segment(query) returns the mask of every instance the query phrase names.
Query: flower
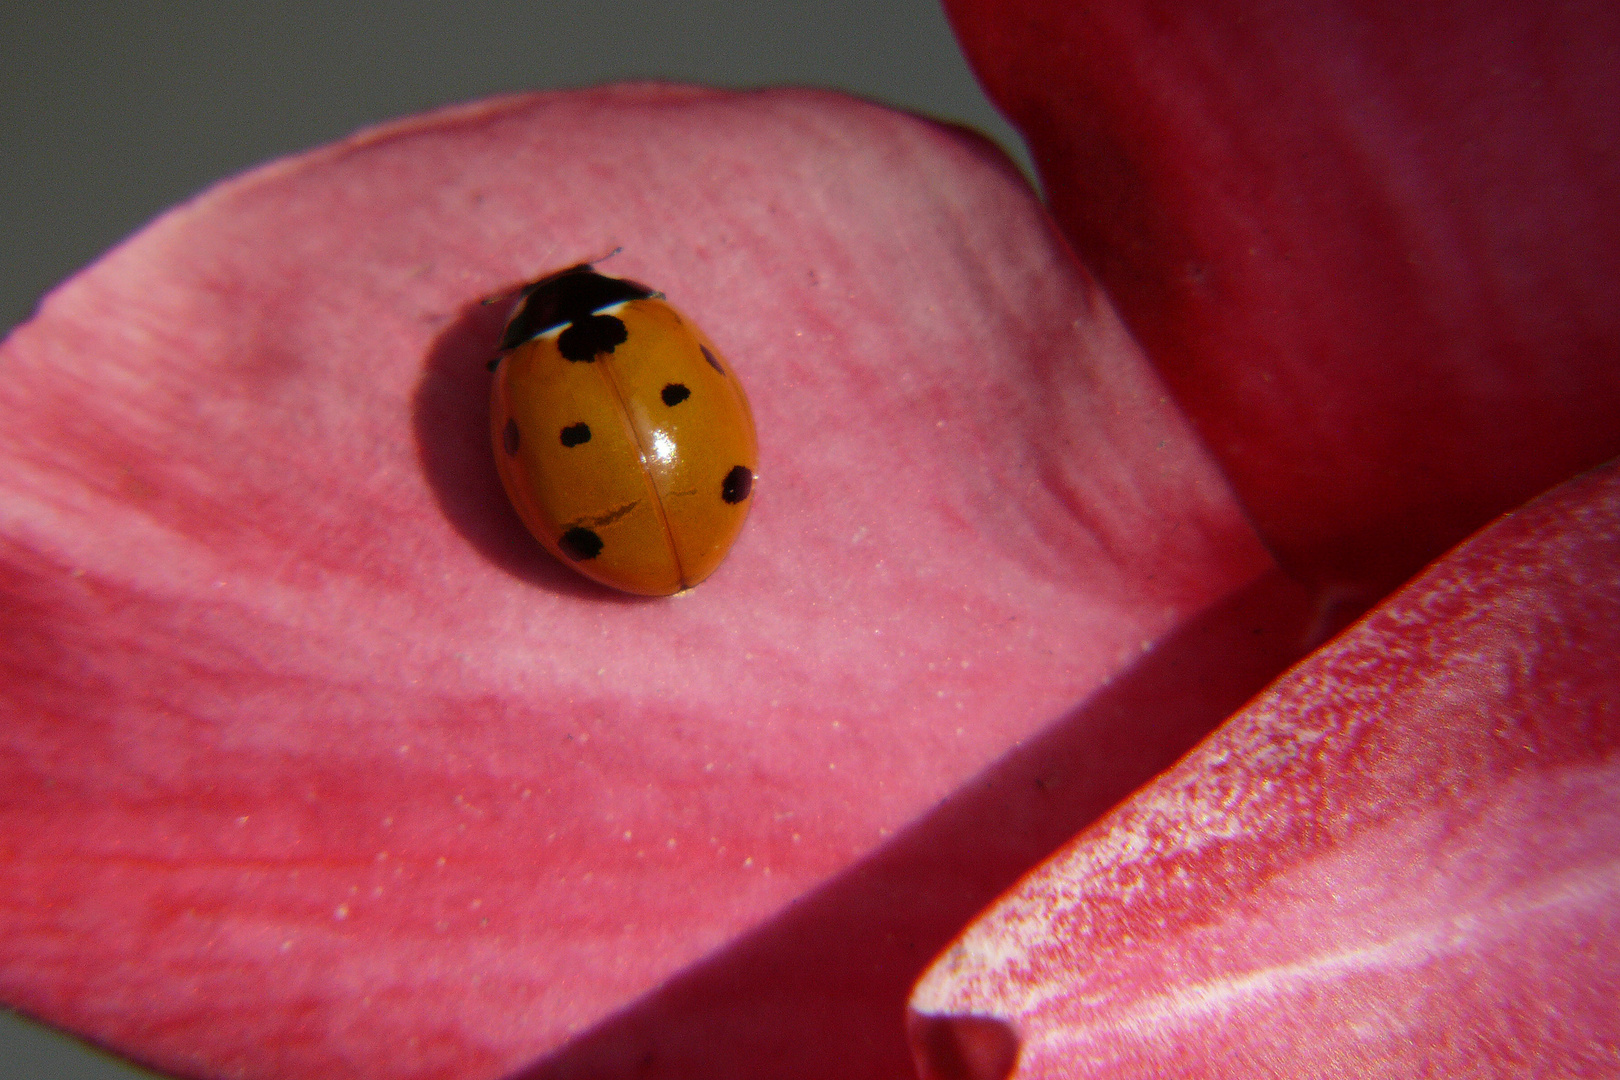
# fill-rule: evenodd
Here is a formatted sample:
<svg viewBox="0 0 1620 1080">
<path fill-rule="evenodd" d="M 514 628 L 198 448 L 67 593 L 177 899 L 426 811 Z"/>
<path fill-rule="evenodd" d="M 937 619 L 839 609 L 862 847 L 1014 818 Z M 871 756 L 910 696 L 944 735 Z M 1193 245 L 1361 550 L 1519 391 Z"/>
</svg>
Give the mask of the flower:
<svg viewBox="0 0 1620 1080">
<path fill-rule="evenodd" d="M 1450 244 L 1414 245 L 1436 193 L 1373 152 L 1362 174 L 1325 154 L 1407 147 L 1385 110 L 1381 141 L 1328 122 L 1360 103 L 1325 63 L 1383 60 L 1377 33 L 1321 38 L 1279 16 L 1229 29 L 1215 14 L 1147 25 L 1129 11 L 953 13 L 989 90 L 1024 124 L 1047 179 L 1057 225 L 995 149 L 972 135 L 842 98 L 802 91 L 741 94 L 656 85 L 502 99 L 425 115 L 238 177 L 172 212 L 53 294 L 0 349 L 0 997 L 48 1021 L 183 1075 L 894 1075 L 908 1066 L 902 1007 L 911 982 L 978 910 L 1198 741 L 1283 669 L 1470 529 L 1615 450 L 1612 365 L 1583 359 L 1613 310 L 1601 268 L 1570 278 L 1558 238 L 1593 230 L 1592 214 L 1560 225 L 1507 285 L 1552 281 L 1585 319 L 1512 319 L 1422 366 L 1481 278 Z M 1203 943 L 1337 957 L 1444 911 L 1473 961 L 1508 955 L 1470 946 L 1483 909 L 1434 903 L 1433 884 L 1486 881 L 1494 942 L 1566 893 L 1577 931 L 1601 912 L 1612 481 L 1598 474 L 1497 529 L 1310 661 L 1030 881 L 1065 883 L 1060 917 L 1099 879 L 1210 902 L 1089 930 L 1130 977 L 1119 1061 L 1157 1052 L 1211 1073 L 1247 1046 L 1227 1024 L 1142 1027 L 1140 1003 L 1230 977 Z M 487 360 L 501 312 L 479 302 L 538 274 L 622 247 L 614 271 L 659 287 L 708 331 L 750 389 L 762 467 L 746 531 L 723 568 L 693 593 L 660 602 L 623 598 L 573 579 L 527 537 L 488 459 Z M 1071 1069 L 1072 1004 L 1095 967 L 1011 895 L 949 952 L 914 1001 L 911 1029 L 923 1068 Z M 1503 1019 L 1452 968 L 1405 1029 L 1361 982 L 1321 1015 L 1395 1030 L 1478 1032 Z M 1496 699 L 1537 704 L 1487 738 L 1395 674 L 1456 670 L 1454 651 L 1499 661 Z M 1501 607 L 1435 610 L 1460 590 L 1515 597 L 1537 632 L 1465 632 Z M 1131 834 L 1175 837 L 1182 847 L 1089 877 Z M 1307 754 L 1302 734 L 1359 735 L 1333 772 Z M 1319 1066 L 1298 1040 L 1265 1045 L 1274 1073 Z M 1270 1030 L 1312 1019 L 1294 997 L 1266 996 Z M 1415 345 L 1381 354 L 1389 298 Z M 1559 1048 L 1579 1026 L 1541 1026 L 1514 1047 Z M 1210 131 L 1245 134 L 1263 167 L 1210 143 Z M 1614 967 L 1595 945 L 1580 970 L 1594 984 Z M 1237 852 L 1258 869 L 1251 881 L 1208 853 Z M 1549 957 L 1571 939 L 1546 934 L 1521 956 Z M 1410 1001 L 1410 966 L 1392 971 L 1394 999 Z M 1575 1001 L 1537 994 L 1533 970 L 1514 1001 Z"/>
</svg>

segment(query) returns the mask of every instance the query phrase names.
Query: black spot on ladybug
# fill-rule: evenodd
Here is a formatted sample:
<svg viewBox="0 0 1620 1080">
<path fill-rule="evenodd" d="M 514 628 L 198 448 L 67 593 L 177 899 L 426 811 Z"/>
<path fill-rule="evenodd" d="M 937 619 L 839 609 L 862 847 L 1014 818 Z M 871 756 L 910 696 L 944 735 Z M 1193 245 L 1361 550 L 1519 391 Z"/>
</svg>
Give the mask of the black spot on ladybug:
<svg viewBox="0 0 1620 1080">
<path fill-rule="evenodd" d="M 564 447 L 572 448 L 587 442 L 591 439 L 591 432 L 589 426 L 584 421 L 562 428 L 560 435 L 561 442 Z"/>
<path fill-rule="evenodd" d="M 706 345 L 700 345 L 700 349 L 705 359 L 709 364 L 713 368 L 723 376 L 725 375 L 724 369 L 712 352 Z"/>
<path fill-rule="evenodd" d="M 628 339 L 627 329 L 621 320 L 611 315 L 591 315 L 575 321 L 559 334 L 558 343 L 559 350 L 566 359 L 575 362 L 592 362 L 600 353 L 609 353 Z"/>
<path fill-rule="evenodd" d="M 514 455 L 518 452 L 520 444 L 520 433 L 515 421 L 509 418 L 503 430 L 502 442 L 504 450 L 508 456 Z"/>
<path fill-rule="evenodd" d="M 670 383 L 665 386 L 660 394 L 664 405 L 671 407 L 679 404 L 690 397 L 690 391 L 685 385 L 677 383 Z"/>
<path fill-rule="evenodd" d="M 721 493 L 723 501 L 729 504 L 738 504 L 749 497 L 754 477 L 752 472 L 748 467 L 739 465 L 732 468 L 726 475 L 722 484 Z"/>
<path fill-rule="evenodd" d="M 603 542 L 597 533 L 589 529 L 577 526 L 567 530 L 559 540 L 559 546 L 564 553 L 576 561 L 585 561 L 595 558 L 603 549 Z"/>
</svg>

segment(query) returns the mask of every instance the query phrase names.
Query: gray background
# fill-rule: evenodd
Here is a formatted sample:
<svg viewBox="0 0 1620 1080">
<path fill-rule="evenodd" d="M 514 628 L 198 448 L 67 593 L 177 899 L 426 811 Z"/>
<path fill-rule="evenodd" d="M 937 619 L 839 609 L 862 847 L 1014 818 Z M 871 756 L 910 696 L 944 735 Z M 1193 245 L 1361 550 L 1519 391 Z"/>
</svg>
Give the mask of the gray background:
<svg viewBox="0 0 1620 1080">
<path fill-rule="evenodd" d="M 563 0 L 527 4 L 472 0 L 449 3 L 361 3 L 350 0 L 264 4 L 0 1 L 0 2 L 0 333 L 28 318 L 41 295 L 162 210 L 218 179 L 271 158 L 325 142 L 370 123 L 492 93 L 639 78 L 664 78 L 735 87 L 800 84 L 836 87 L 902 108 L 977 126 L 1008 148 L 1029 171 L 1021 142 L 983 97 L 960 55 L 942 12 L 927 0 L 750 0 L 672 3 Z M 0 1080 L 37 1077 L 94 1080 L 148 1076 L 0 1009 Z"/>
<path fill-rule="evenodd" d="M 324 143 L 373 122 L 498 92 L 577 86 L 628 78 L 667 78 L 731 87 L 802 84 L 836 87 L 895 106 L 970 124 L 1003 143 L 1029 170 L 1018 138 L 981 95 L 936 4 L 923 0 L 774 0 L 669 3 L 560 0 L 530 4 L 490 2 L 369 4 L 340 0 L 283 4 L 137 4 L 11 0 L 0 10 L 0 332 L 27 318 L 43 293 L 159 212 L 220 178 L 279 155 Z"/>
</svg>

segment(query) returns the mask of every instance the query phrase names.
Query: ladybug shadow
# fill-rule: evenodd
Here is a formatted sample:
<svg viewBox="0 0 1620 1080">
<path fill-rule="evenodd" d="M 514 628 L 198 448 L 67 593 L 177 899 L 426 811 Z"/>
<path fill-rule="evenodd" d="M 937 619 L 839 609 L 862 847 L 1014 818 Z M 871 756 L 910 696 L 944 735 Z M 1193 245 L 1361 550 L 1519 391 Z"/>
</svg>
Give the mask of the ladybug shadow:
<svg viewBox="0 0 1620 1080">
<path fill-rule="evenodd" d="M 558 594 L 599 601 L 638 604 L 664 599 L 624 594 L 588 580 L 559 563 L 530 535 L 508 500 L 495 468 L 489 430 L 491 379 L 487 364 L 495 356 L 508 306 L 474 301 L 465 306 L 433 342 L 412 401 L 412 420 L 420 461 L 430 489 L 449 523 L 478 553 L 505 572 L 527 584 Z"/>
</svg>

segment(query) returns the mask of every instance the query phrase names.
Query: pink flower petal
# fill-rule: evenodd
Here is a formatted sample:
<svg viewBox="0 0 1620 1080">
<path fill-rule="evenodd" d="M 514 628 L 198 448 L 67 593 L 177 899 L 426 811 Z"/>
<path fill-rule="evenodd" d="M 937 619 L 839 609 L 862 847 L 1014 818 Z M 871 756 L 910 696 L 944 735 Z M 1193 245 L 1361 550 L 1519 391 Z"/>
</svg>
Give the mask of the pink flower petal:
<svg viewBox="0 0 1620 1080">
<path fill-rule="evenodd" d="M 770 1046 L 786 1072 L 875 1077 L 905 1066 L 900 1017 L 906 988 L 934 950 L 1028 865 L 1181 752 L 1319 633 L 1308 596 L 1280 577 L 1193 432 L 1011 167 L 963 133 L 829 95 L 634 87 L 493 101 L 401 123 L 246 175 L 169 214 L 58 291 L 0 349 L 0 630 L 9 647 L 0 659 L 0 997 L 160 1068 L 198 1076 L 493 1077 L 548 1057 L 560 1072 L 610 1063 L 671 1075 L 691 1056 L 740 1069 Z M 757 506 L 727 565 L 691 595 L 650 603 L 577 581 L 529 540 L 501 495 L 487 447 L 487 371 L 501 313 L 478 302 L 544 271 L 624 247 L 610 269 L 659 286 L 715 339 L 749 387 L 762 440 Z"/>
<path fill-rule="evenodd" d="M 1568 484 L 1474 538 L 1266 692 L 1204 744 L 1020 884 L 975 924 L 922 980 L 913 997 L 912 1035 L 923 1076 L 1022 1077 L 1213 1077 L 1608 1076 L 1620 1066 L 1620 903 L 1620 731 L 1613 694 L 1620 676 L 1620 472 L 1611 467 Z"/>
</svg>

